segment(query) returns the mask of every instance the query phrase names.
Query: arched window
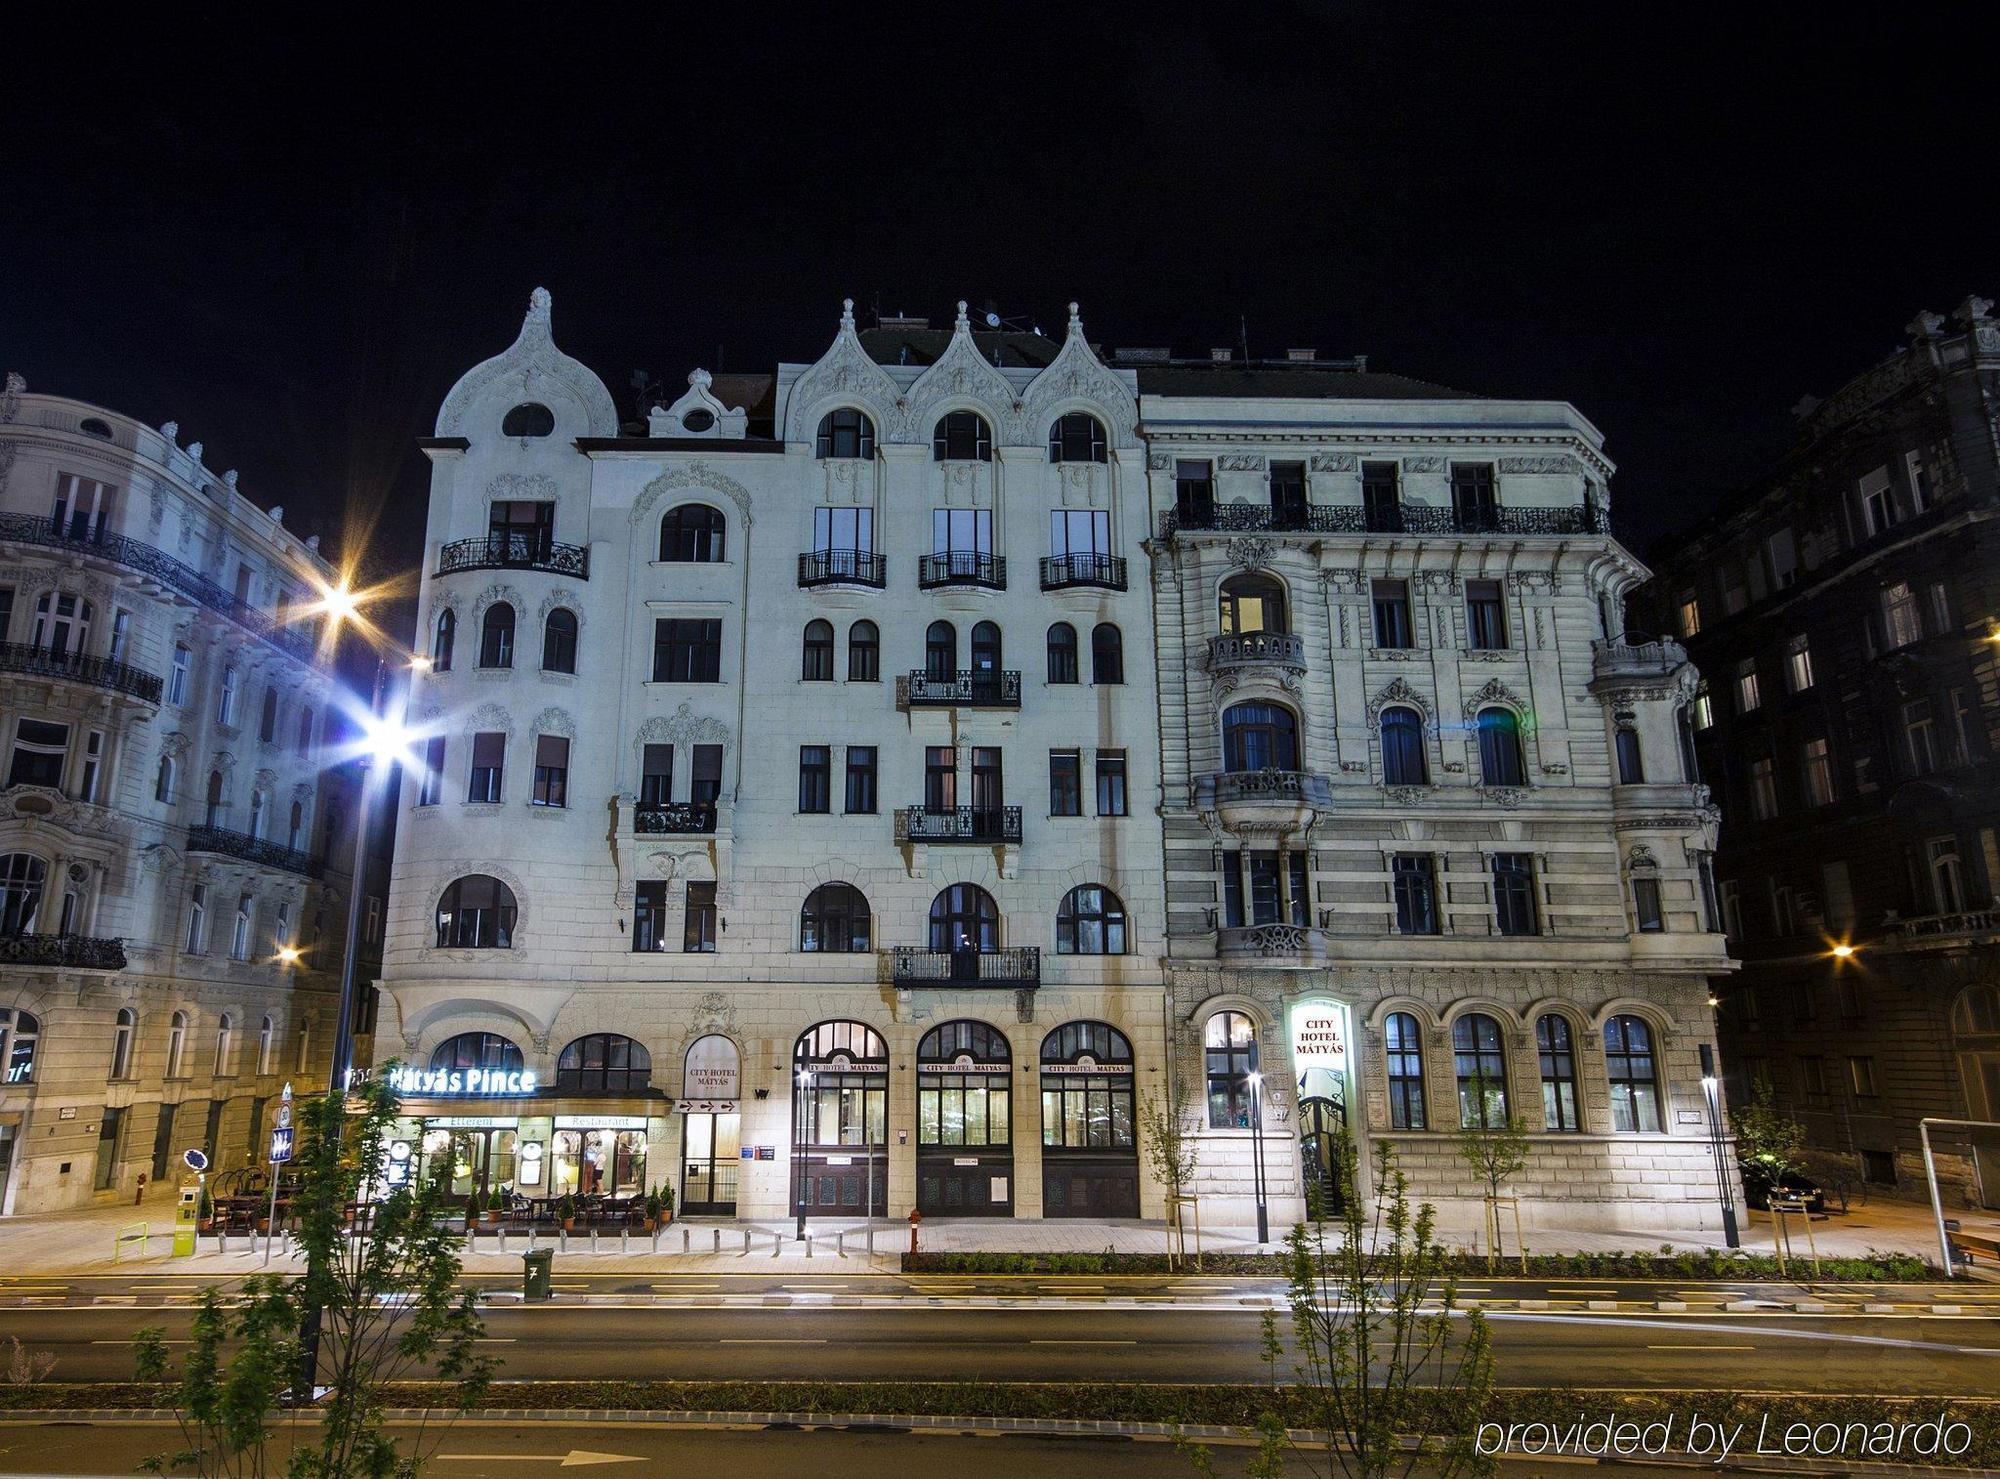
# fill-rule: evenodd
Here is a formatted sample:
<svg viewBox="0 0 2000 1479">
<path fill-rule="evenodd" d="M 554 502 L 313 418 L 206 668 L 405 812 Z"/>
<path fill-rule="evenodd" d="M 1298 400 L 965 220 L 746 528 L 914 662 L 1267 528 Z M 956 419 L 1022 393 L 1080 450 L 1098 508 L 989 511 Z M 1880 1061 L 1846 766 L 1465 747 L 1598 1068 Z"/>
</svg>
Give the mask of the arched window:
<svg viewBox="0 0 2000 1479">
<path fill-rule="evenodd" d="M 265 796 L 261 790 L 253 790 L 250 800 L 248 834 L 252 839 L 260 839 L 264 836 L 265 816 Z"/>
<path fill-rule="evenodd" d="M 561 1090 L 591 1093 L 640 1093 L 650 1088 L 650 1053 L 642 1044 L 626 1036 L 600 1032 L 577 1039 L 564 1048 L 557 1063 L 556 1087 Z"/>
<path fill-rule="evenodd" d="M 431 657 L 433 672 L 446 672 L 451 671 L 456 621 L 454 609 L 448 607 L 441 610 L 436 619 Z"/>
<path fill-rule="evenodd" d="M 1102 1022 L 1081 1021 L 1064 1024 L 1047 1035 L 1040 1049 L 1043 1145 L 1071 1149 L 1130 1149 L 1135 1147 L 1133 1057 L 1130 1041 L 1116 1029 Z"/>
<path fill-rule="evenodd" d="M 925 675 L 934 681 L 949 681 L 956 675 L 956 631 L 950 622 L 935 621 L 927 628 L 925 648 Z"/>
<path fill-rule="evenodd" d="M 33 648 L 51 658 L 80 657 L 86 653 L 94 612 L 90 602 L 71 593 L 45 593 L 37 602 L 32 641 Z"/>
<path fill-rule="evenodd" d="M 980 675 L 996 675 L 1002 667 L 1002 638 L 999 626 L 991 621 L 980 621 L 972 629 L 970 639 L 970 666 L 976 681 Z"/>
<path fill-rule="evenodd" d="M 129 1077 L 132 1061 L 132 1048 L 136 1025 L 136 1016 L 130 1008 L 120 1008 L 116 1014 L 109 1077 L 111 1081 L 121 1081 Z"/>
<path fill-rule="evenodd" d="M 929 948 L 935 952 L 992 951 L 998 948 L 998 910 L 991 896 L 982 888 L 973 884 L 959 883 L 950 885 L 935 896 L 929 912 Z"/>
<path fill-rule="evenodd" d="M 1577 1131 L 1580 1127 L 1577 1104 L 1575 1059 L 1570 1024 L 1561 1014 L 1549 1013 L 1537 1019 L 1536 1032 L 1546 1131 Z"/>
<path fill-rule="evenodd" d="M 208 780 L 205 801 L 205 825 L 212 827 L 219 826 L 222 814 L 223 788 L 223 779 L 219 770 L 212 770 Z"/>
<path fill-rule="evenodd" d="M 1007 1147 L 1011 1142 L 1010 1048 L 1005 1035 L 985 1023 L 962 1019 L 943 1023 L 927 1031 L 918 1045 L 919 1145 L 984 1146 Z"/>
<path fill-rule="evenodd" d="M 303 759 L 309 758 L 312 749 L 314 714 L 310 706 L 301 710 L 296 732 L 295 751 L 298 758 Z"/>
<path fill-rule="evenodd" d="M 1087 413 L 1076 412 L 1064 415 L 1051 424 L 1049 432 L 1049 461 L 1053 463 L 1078 462 L 1108 462 L 1107 438 L 1104 426 L 1096 417 Z"/>
<path fill-rule="evenodd" d="M 574 612 L 565 607 L 557 607 L 550 610 L 545 620 L 542 665 L 544 671 L 574 675 L 576 669 L 578 634 L 578 621 Z"/>
<path fill-rule="evenodd" d="M 1483 1013 L 1468 1013 L 1457 1018 L 1452 1028 L 1461 1128 L 1503 1129 L 1511 1122 L 1503 1035 L 1497 1020 Z"/>
<path fill-rule="evenodd" d="M 1606 1023 L 1603 1037 L 1609 1083 L 1613 1130 L 1628 1133 L 1658 1133 L 1662 1128 L 1658 1076 L 1651 1029 L 1643 1019 L 1632 1015 L 1617 1015 Z"/>
<path fill-rule="evenodd" d="M 453 881 L 442 893 L 438 906 L 436 943 L 439 948 L 510 948 L 517 912 L 515 899 L 508 885 L 489 875 L 469 875 Z"/>
<path fill-rule="evenodd" d="M 1062 899 L 1057 916 L 1057 950 L 1059 954 L 1098 955 L 1121 955 L 1126 953 L 1126 916 L 1122 902 L 1115 893 L 1099 884 L 1084 884 L 1071 889 Z"/>
<path fill-rule="evenodd" d="M 185 704 L 192 659 L 191 651 L 185 644 L 177 643 L 172 654 L 171 667 L 167 688 L 166 701 L 177 706 Z"/>
<path fill-rule="evenodd" d="M 1479 748 L 1482 784 L 1491 787 L 1517 787 L 1525 785 L 1525 770 L 1518 717 L 1510 710 L 1498 707 L 1489 707 L 1479 711 L 1476 720 Z"/>
<path fill-rule="evenodd" d="M 817 458 L 871 459 L 875 452 L 875 429 L 871 418 L 857 408 L 844 407 L 828 412 L 821 420 L 817 431 L 815 454 Z"/>
<path fill-rule="evenodd" d="M 430 1067 L 432 1071 L 497 1070 L 503 1072 L 521 1072 L 524 1067 L 523 1055 L 517 1046 L 504 1036 L 484 1031 L 460 1033 L 440 1043 L 432 1053 Z"/>
<path fill-rule="evenodd" d="M 530 402 L 519 404 L 511 408 L 503 418 L 501 429 L 503 436 L 521 438 L 542 438 L 554 433 L 555 421 L 552 411 L 544 405 Z"/>
<path fill-rule="evenodd" d="M 1099 685 L 1123 684 L 1122 634 L 1115 624 L 1106 622 L 1097 624 L 1092 633 L 1093 683 Z"/>
<path fill-rule="evenodd" d="M 1397 1129 L 1421 1130 L 1427 1127 L 1421 1033 L 1417 1019 L 1409 1013 L 1398 1012 L 1390 1014 L 1385 1023 L 1386 1074 L 1389 1092 L 1391 1127 Z"/>
<path fill-rule="evenodd" d="M 1639 737 L 1634 726 L 1620 723 L 1615 732 L 1615 747 L 1619 784 L 1626 785 L 1640 784 L 1644 782 L 1644 772 Z"/>
<path fill-rule="evenodd" d="M 261 742 L 270 743 L 274 741 L 278 712 L 278 697 L 275 688 L 267 688 L 264 693 L 260 715 L 259 738 Z"/>
<path fill-rule="evenodd" d="M 861 953 L 871 949 L 871 915 L 869 903 L 860 890 L 845 882 L 829 882 L 816 887 L 806 898 L 801 912 L 800 949 L 807 952 L 840 953 Z"/>
<path fill-rule="evenodd" d="M 274 1020 L 268 1013 L 261 1018 L 258 1037 L 256 1071 L 259 1076 L 270 1074 L 273 1070 L 273 1056 L 275 1037 L 275 1027 Z"/>
<path fill-rule="evenodd" d="M 483 615 L 479 664 L 483 668 L 511 668 L 515 634 L 515 611 L 510 603 L 496 601 Z"/>
<path fill-rule="evenodd" d="M 805 626 L 803 640 L 802 677 L 803 681 L 822 682 L 832 681 L 834 676 L 834 634 L 832 625 L 824 619 L 814 619 Z"/>
<path fill-rule="evenodd" d="M 2000 1035 L 2000 985 L 1975 985 L 1965 991 L 1954 1005 L 1952 1013 L 1952 1029 L 1956 1034 L 1972 1036 Z"/>
<path fill-rule="evenodd" d="M 38 1018 L 22 1009 L 0 1009 L 0 1084 L 13 1085 L 31 1083 L 34 1078 L 39 1030 Z"/>
<path fill-rule="evenodd" d="M 1242 635 L 1258 633 L 1283 633 L 1288 631 L 1285 589 L 1277 579 L 1263 574 L 1240 574 L 1226 579 L 1221 586 L 1219 601 L 1220 629 L 1223 635 Z"/>
<path fill-rule="evenodd" d="M 164 1075 L 168 1079 L 177 1079 L 183 1076 L 188 1017 L 185 1011 L 175 1010 L 170 1020 Z"/>
<path fill-rule="evenodd" d="M 1058 622 L 1049 627 L 1047 635 L 1047 680 L 1049 684 L 1075 684 L 1080 681 L 1077 634 L 1073 626 L 1066 622 Z"/>
<path fill-rule="evenodd" d="M 1223 714 L 1224 764 L 1228 772 L 1246 772 L 1272 769 L 1290 772 L 1298 769 L 1297 720 L 1289 710 L 1274 704 L 1252 702 L 1233 705 Z"/>
<path fill-rule="evenodd" d="M 155 797 L 157 802 L 171 804 L 174 799 L 174 791 L 177 772 L 176 761 L 170 756 L 162 756 L 157 773 Z"/>
<path fill-rule="evenodd" d="M 1254 1087 L 1249 1077 L 1259 1071 L 1259 1048 L 1254 1025 L 1247 1015 L 1229 1010 L 1211 1014 L 1205 1029 L 1205 1064 L 1209 1126 L 1213 1128 L 1251 1128 Z"/>
<path fill-rule="evenodd" d="M 217 1077 L 229 1076 L 234 1034 L 234 1019 L 230 1013 L 223 1012 L 218 1020 L 212 1073 Z"/>
<path fill-rule="evenodd" d="M 949 412 L 935 423 L 933 437 L 934 461 L 992 461 L 992 441 L 990 427 L 983 417 L 969 409 Z"/>
<path fill-rule="evenodd" d="M 695 563 L 718 563 L 725 559 L 726 520 L 719 510 L 705 504 L 691 503 L 677 506 L 666 513 L 661 522 L 659 556 L 660 562 Z"/>
<path fill-rule="evenodd" d="M 296 800 L 291 803 L 288 826 L 288 847 L 298 851 L 303 837 L 303 805 L 301 801 Z"/>
<path fill-rule="evenodd" d="M 850 627 L 848 641 L 848 682 L 880 682 L 880 642 L 878 628 L 874 622 L 867 620 L 857 620 Z"/>
<path fill-rule="evenodd" d="M 219 724 L 226 726 L 234 726 L 236 722 L 239 681 L 237 670 L 234 666 L 227 666 L 223 672 L 217 699 L 216 719 Z"/>
<path fill-rule="evenodd" d="M 1403 706 L 1384 708 L 1380 717 L 1380 731 L 1384 784 L 1391 786 L 1419 786 L 1429 784 L 1429 780 L 1421 717 L 1416 710 Z"/>
</svg>

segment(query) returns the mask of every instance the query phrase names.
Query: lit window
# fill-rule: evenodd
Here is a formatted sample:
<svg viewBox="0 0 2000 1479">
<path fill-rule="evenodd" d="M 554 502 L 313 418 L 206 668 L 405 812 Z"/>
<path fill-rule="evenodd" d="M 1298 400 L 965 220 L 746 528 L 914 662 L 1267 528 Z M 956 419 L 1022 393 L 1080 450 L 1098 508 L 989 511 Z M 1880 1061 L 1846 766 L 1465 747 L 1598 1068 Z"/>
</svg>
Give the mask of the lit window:
<svg viewBox="0 0 2000 1479">
<path fill-rule="evenodd" d="M 1811 652 L 1807 635 L 1801 634 L 1791 639 L 1787 646 L 1786 669 L 1790 690 L 1795 693 L 1803 691 L 1813 686 L 1814 680 Z"/>
<path fill-rule="evenodd" d="M 1750 714 L 1761 706 L 1761 694 L 1755 659 L 1745 659 L 1738 664 L 1736 671 L 1736 685 L 1737 707 L 1740 714 Z"/>
</svg>

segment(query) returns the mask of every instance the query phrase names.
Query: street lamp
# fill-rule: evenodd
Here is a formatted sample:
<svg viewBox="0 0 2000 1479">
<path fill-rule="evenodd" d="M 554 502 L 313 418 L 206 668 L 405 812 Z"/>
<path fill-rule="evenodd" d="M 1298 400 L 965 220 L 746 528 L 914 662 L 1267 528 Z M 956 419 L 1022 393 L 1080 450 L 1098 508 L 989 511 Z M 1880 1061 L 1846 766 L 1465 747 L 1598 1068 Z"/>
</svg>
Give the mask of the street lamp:
<svg viewBox="0 0 2000 1479">
<path fill-rule="evenodd" d="M 1719 1107 L 1719 1090 L 1712 1044 L 1700 1043 L 1699 1048 L 1702 1087 L 1707 1107 L 1713 1157 L 1718 1181 L 1718 1191 L 1726 1246 L 1732 1250 L 1740 1247 L 1732 1178 L 1728 1172 Z"/>
<path fill-rule="evenodd" d="M 1260 1247 L 1269 1241 L 1267 1182 L 1262 1137 L 1262 1074 L 1253 1070 L 1246 1075 L 1245 1081 L 1250 1091 L 1254 1154 L 1254 1178 L 1257 1219 L 1257 1237 Z"/>
<path fill-rule="evenodd" d="M 802 1242 L 806 1239 L 806 1203 L 804 1194 L 807 1184 L 808 1170 L 806 1162 L 805 1099 L 814 1082 L 814 1074 L 809 1070 L 803 1068 L 797 1071 L 794 1098 L 794 1196 L 796 1204 L 796 1225 L 795 1240 Z"/>
<path fill-rule="evenodd" d="M 1856 952 L 1853 946 L 1844 942 L 1833 945 L 1830 953 L 1837 960 L 1847 960 L 1854 956 Z"/>
</svg>

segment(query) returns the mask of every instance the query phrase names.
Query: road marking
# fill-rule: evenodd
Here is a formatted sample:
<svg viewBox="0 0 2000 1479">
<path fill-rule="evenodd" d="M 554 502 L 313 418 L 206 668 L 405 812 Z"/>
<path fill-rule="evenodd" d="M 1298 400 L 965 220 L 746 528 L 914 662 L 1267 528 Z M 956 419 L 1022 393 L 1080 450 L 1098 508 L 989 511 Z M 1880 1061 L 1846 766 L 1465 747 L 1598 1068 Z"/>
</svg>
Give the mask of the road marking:
<svg viewBox="0 0 2000 1479">
<path fill-rule="evenodd" d="M 517 1343 L 517 1338 L 503 1337 L 475 1337 L 473 1343 Z"/>
<path fill-rule="evenodd" d="M 1653 1350 L 1734 1351 L 1753 1351 L 1757 1347 L 1750 1345 L 1739 1345 L 1717 1344 L 1713 1345 L 1693 1344 L 1649 1344 L 1646 1349 Z"/>
<path fill-rule="evenodd" d="M 559 1467 L 579 1467 L 644 1461 L 643 1456 L 623 1455 L 573 1449 L 563 1454 L 501 1454 L 441 1453 L 434 1456 L 439 1461 L 510 1462 L 551 1463 Z"/>
<path fill-rule="evenodd" d="M 717 1343 L 725 1345 L 822 1345 L 828 1343 L 825 1338 L 722 1338 Z"/>
<path fill-rule="evenodd" d="M 808 1291 L 825 1290 L 841 1290 L 850 1287 L 847 1283 L 829 1283 L 816 1282 L 809 1284 L 800 1284 L 784 1283 L 777 1287 L 788 1290 L 804 1290 Z"/>
<path fill-rule="evenodd" d="M 1135 1346 L 1138 1342 L 1134 1339 L 1030 1339 L 1029 1345 L 1085 1345 Z"/>
<path fill-rule="evenodd" d="M 93 1339 L 89 1344 L 108 1346 L 123 1346 L 139 1344 L 137 1339 Z M 162 1345 L 193 1344 L 192 1338 L 175 1338 L 162 1340 Z"/>
</svg>

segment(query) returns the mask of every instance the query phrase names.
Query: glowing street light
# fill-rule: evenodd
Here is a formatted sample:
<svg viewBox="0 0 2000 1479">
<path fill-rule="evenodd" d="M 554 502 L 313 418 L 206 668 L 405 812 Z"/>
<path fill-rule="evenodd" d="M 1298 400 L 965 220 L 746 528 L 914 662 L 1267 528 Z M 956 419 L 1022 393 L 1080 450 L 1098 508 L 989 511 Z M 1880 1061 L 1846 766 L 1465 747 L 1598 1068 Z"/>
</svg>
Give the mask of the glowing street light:
<svg viewBox="0 0 2000 1479">
<path fill-rule="evenodd" d="M 1726 1247 L 1733 1249 L 1741 1247 L 1733 1191 L 1733 1179 L 1728 1170 L 1719 1105 L 1719 1088 L 1713 1046 L 1705 1042 L 1698 1045 L 1702 1087 L 1707 1108 L 1713 1159 L 1718 1180 L 1718 1193 Z"/>
<path fill-rule="evenodd" d="M 302 952 L 295 946 L 288 944 L 279 947 L 276 953 L 280 963 L 289 966 L 295 966 L 302 958 Z"/>
<path fill-rule="evenodd" d="M 1245 1082 L 1250 1091 L 1254 1155 L 1255 1188 L 1257 1223 L 1257 1239 L 1260 1246 L 1269 1242 L 1267 1183 L 1262 1136 L 1262 1073 L 1253 1069 L 1246 1076 Z"/>
<path fill-rule="evenodd" d="M 1838 960 L 1846 960 L 1852 958 L 1856 953 L 1855 948 L 1850 944 L 1843 942 L 1834 945 L 1831 949 L 1831 955 Z"/>
</svg>

